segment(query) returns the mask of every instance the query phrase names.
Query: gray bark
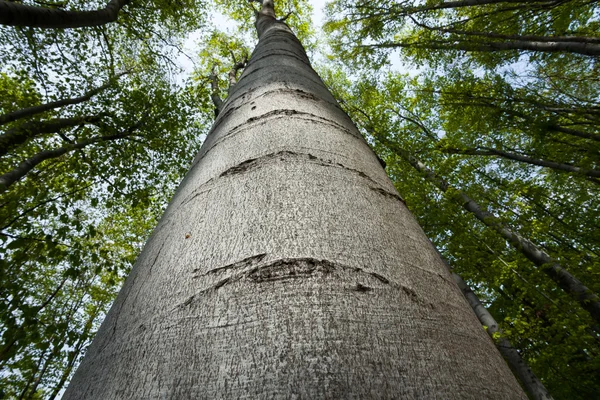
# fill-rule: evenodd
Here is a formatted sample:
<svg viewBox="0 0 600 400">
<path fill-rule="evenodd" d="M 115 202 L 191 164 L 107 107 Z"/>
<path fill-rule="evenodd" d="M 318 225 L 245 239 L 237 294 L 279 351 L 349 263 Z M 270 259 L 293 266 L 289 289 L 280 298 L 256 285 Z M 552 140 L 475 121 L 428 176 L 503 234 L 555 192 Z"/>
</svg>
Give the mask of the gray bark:
<svg viewBox="0 0 600 400">
<path fill-rule="evenodd" d="M 480 301 L 477 296 L 459 275 L 452 273 L 453 277 L 471 307 L 477 316 L 481 324 L 487 328 L 486 331 L 492 339 L 496 333 L 500 334 L 499 338 L 494 340 L 498 349 L 505 359 L 515 375 L 521 382 L 526 391 L 533 400 L 552 400 L 552 398 L 543 384 L 531 370 L 522 358 L 518 352 L 511 344 L 509 340 L 502 336 L 502 331 L 496 321 L 493 317 Z"/>
<path fill-rule="evenodd" d="M 542 249 L 529 240 L 514 232 L 494 215 L 485 210 L 465 193 L 458 189 L 453 187 L 410 153 L 380 135 L 376 135 L 377 139 L 397 154 L 403 158 L 430 182 L 443 192 L 452 191 L 455 198 L 462 206 L 466 210 L 473 214 L 480 221 L 497 232 L 504 238 L 517 250 L 537 266 L 557 284 L 563 290 L 580 303 L 581 307 L 590 313 L 591 317 L 596 321 L 600 322 L 600 297 L 564 268 L 558 262 Z"/>
<path fill-rule="evenodd" d="M 239 71 L 243 69 L 246 65 L 248 61 L 247 58 L 247 53 L 244 57 L 242 61 L 238 62 L 235 57 L 232 51 L 231 53 L 233 65 L 228 75 L 229 81 L 228 95 L 232 91 L 234 86 L 237 84 Z"/>
<path fill-rule="evenodd" d="M 276 20 L 266 1 L 256 19 L 260 41 L 189 171 L 143 251 L 66 392 L 64 399 L 143 399 L 394 398 L 526 399 L 523 392 L 453 281 L 448 271 L 394 188 L 371 149 L 312 68 L 301 44 L 286 25 Z"/>
<path fill-rule="evenodd" d="M 219 92 L 220 92 L 219 88 L 218 77 L 216 71 L 216 67 L 213 66 L 211 74 L 209 78 L 211 86 L 211 99 L 215 108 L 215 117 L 217 117 L 223 107 L 223 101 L 220 97 Z"/>
<path fill-rule="evenodd" d="M 116 21 L 118 14 L 122 7 L 128 4 L 130 0 L 111 0 L 104 9 L 89 11 L 69 11 L 53 8 L 49 8 L 26 5 L 11 1 L 4 0 L 0 0 L 0 25 L 36 27 L 43 28 L 72 28 L 88 26 L 97 26 Z"/>
</svg>

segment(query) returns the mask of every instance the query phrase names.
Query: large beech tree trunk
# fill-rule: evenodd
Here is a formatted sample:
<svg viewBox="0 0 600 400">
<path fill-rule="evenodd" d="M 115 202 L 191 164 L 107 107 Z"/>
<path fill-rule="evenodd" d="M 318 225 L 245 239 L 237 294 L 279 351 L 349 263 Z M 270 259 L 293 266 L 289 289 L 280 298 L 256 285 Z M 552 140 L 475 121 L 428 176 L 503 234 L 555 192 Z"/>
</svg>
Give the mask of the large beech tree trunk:
<svg viewBox="0 0 600 400">
<path fill-rule="evenodd" d="M 478 321 L 437 254 L 395 190 L 371 149 L 313 70 L 300 43 L 285 24 L 274 19 L 270 2 L 266 1 L 256 23 L 260 41 L 238 84 L 233 88 L 201 150 L 137 262 L 65 394 L 66 399 L 306 398 L 395 398 L 526 399 L 520 387 Z"/>
</svg>

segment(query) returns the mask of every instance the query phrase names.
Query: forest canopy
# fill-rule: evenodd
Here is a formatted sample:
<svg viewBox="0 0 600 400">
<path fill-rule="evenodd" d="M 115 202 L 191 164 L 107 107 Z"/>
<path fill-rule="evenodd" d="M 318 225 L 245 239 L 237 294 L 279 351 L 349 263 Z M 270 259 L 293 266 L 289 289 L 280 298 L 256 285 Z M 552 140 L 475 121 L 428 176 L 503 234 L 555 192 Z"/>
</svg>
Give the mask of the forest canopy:
<svg viewBox="0 0 600 400">
<path fill-rule="evenodd" d="M 378 155 L 403 199 L 453 272 L 462 278 L 499 323 L 490 336 L 510 343 L 555 399 L 591 399 L 600 397 L 600 171 L 599 2 L 586 0 L 366 1 L 335 0 L 326 2 L 322 27 L 314 18 L 323 6 L 303 0 L 275 1 L 275 7 L 305 46 L 317 71 Z M 256 43 L 252 25 L 256 5 L 245 1 L 155 0 L 144 3 L 134 0 L 46 2 L 0 0 L 0 398 L 59 398 L 138 255 L 193 160 L 231 88 L 237 83 Z"/>
</svg>

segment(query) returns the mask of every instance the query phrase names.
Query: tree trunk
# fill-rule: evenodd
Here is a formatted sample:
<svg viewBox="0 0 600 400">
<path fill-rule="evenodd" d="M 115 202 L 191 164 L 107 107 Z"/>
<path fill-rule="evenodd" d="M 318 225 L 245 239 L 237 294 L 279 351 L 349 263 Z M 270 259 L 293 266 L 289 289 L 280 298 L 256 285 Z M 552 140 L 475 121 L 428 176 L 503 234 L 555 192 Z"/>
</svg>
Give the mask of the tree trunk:
<svg viewBox="0 0 600 400">
<path fill-rule="evenodd" d="M 557 52 L 563 52 L 580 54 L 588 56 L 596 56 L 600 55 L 600 45 L 591 43 L 551 42 L 529 41 L 525 40 L 495 41 L 484 42 L 486 41 L 464 40 L 457 39 L 453 41 L 443 42 L 443 41 L 427 43 L 428 42 L 404 43 L 395 42 L 389 43 L 365 45 L 364 47 L 385 48 L 415 48 L 439 50 L 460 50 L 470 52 L 491 52 L 515 50 L 552 53 Z"/>
<path fill-rule="evenodd" d="M 89 11 L 69 11 L 53 8 L 49 8 L 26 5 L 11 1 L 0 0 L 0 25 L 36 27 L 43 28 L 69 28 L 99 26 L 116 21 L 118 14 L 122 7 L 128 4 L 130 0 L 111 0 L 104 9 Z"/>
<path fill-rule="evenodd" d="M 431 26 L 414 21 L 415 24 L 421 27 L 429 30 L 466 36 L 474 36 L 495 39 L 500 39 L 522 43 L 538 43 L 555 44 L 558 42 L 573 43 L 578 49 L 582 46 L 600 44 L 600 38 L 587 36 L 550 36 L 528 35 L 506 34 L 502 34 L 490 32 L 472 31 L 441 27 L 439 26 Z M 479 40 L 475 38 L 475 42 L 479 42 Z M 460 40 L 469 40 L 467 39 L 457 39 Z"/>
<path fill-rule="evenodd" d="M 416 7 L 410 12 L 419 12 L 433 10 L 467 7 L 479 6 L 492 4 L 513 3 L 525 3 L 524 5 L 530 5 L 526 3 L 548 3 L 549 6 L 553 6 L 558 1 L 544 0 L 526 0 L 528 1 L 520 0 L 470 0 L 452 1 L 446 2 L 442 0 L 437 4 Z"/>
<path fill-rule="evenodd" d="M 219 85 L 218 78 L 215 67 L 214 65 L 210 77 L 209 76 L 211 87 L 211 99 L 215 107 L 215 119 L 219 114 L 223 106 L 223 102 L 219 94 L 220 90 L 219 89 Z"/>
<path fill-rule="evenodd" d="M 61 375 L 59 382 L 55 385 L 47 399 L 48 400 L 54 400 L 59 394 L 67 381 L 78 358 L 84 348 L 85 343 L 90 339 L 90 332 L 93 326 L 93 323 L 97 316 L 97 312 L 92 312 L 88 318 L 84 326 L 84 329 L 73 349 L 68 353 L 66 366 Z"/>
<path fill-rule="evenodd" d="M 550 130 L 568 134 L 574 136 L 582 138 L 589 139 L 596 141 L 600 141 L 600 135 L 590 133 L 564 127 L 559 125 L 554 124 L 550 124 L 546 127 Z"/>
<path fill-rule="evenodd" d="M 234 87 L 196 159 L 144 249 L 65 394 L 65 399 L 305 398 L 398 398 L 525 399 L 523 392 L 461 294 L 439 256 L 401 200 L 369 146 L 314 72 L 300 43 L 285 24 L 275 19 L 271 1 L 266 1 L 257 17 L 258 45 L 238 84 Z"/>
<path fill-rule="evenodd" d="M 24 398 L 27 393 L 28 392 L 31 385 L 36 380 L 36 376 L 41 366 L 44 361 L 45 354 L 47 350 L 47 348 L 41 352 L 41 353 L 35 367 L 34 371 L 29 378 L 27 382 L 18 399 L 20 400 Z"/>
<path fill-rule="evenodd" d="M 496 321 L 486 308 L 482 304 L 477 296 L 460 276 L 453 273 L 452 275 L 469 304 L 477 316 L 480 322 L 484 326 L 488 328 L 486 330 L 492 339 L 496 333 L 501 335 L 495 340 L 497 347 L 514 373 L 519 379 L 527 392 L 533 400 L 552 400 L 552 398 L 543 384 L 531 370 L 522 358 L 518 352 L 511 344 L 509 340 L 502 336 L 502 331 Z"/>
</svg>

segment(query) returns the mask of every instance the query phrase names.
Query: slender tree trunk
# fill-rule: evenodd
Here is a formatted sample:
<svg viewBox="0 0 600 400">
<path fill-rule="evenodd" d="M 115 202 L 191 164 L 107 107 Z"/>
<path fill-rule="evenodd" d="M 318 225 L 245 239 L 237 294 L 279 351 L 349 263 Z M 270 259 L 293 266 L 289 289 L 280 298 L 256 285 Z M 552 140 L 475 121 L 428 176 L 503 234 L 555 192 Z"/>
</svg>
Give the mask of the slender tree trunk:
<svg viewBox="0 0 600 400">
<path fill-rule="evenodd" d="M 36 27 L 43 28 L 72 28 L 90 26 L 97 26 L 116 21 L 118 14 L 122 7 L 128 4 L 130 0 L 111 0 L 104 9 L 89 11 L 69 11 L 53 8 L 49 8 L 26 5 L 12 1 L 0 0 L 0 25 Z"/>
<path fill-rule="evenodd" d="M 36 396 L 37 389 L 49 366 L 56 356 L 60 349 L 54 348 L 53 350 L 44 361 L 44 365 L 35 380 L 31 389 L 27 392 L 23 392 L 18 400 L 25 399 L 34 399 L 38 396 Z M 67 340 L 63 340 L 60 345 L 61 348 Z"/>
<path fill-rule="evenodd" d="M 481 32 L 447 29 L 439 29 L 443 32 L 474 36 L 478 36 L 496 39 L 500 39 L 531 42 L 538 42 L 547 43 L 562 42 L 578 44 L 576 46 L 583 46 L 586 44 L 600 44 L 600 38 L 587 36 L 549 36 L 527 35 L 516 35 L 502 34 L 487 32 Z M 438 28 L 431 28 L 436 30 Z"/>
<path fill-rule="evenodd" d="M 247 54 L 245 54 L 243 60 L 239 62 L 236 59 L 232 51 L 231 53 L 232 58 L 233 62 L 233 65 L 228 75 L 229 80 L 228 95 L 231 93 L 238 80 L 238 72 L 244 68 L 245 68 L 248 61 L 247 58 Z"/>
<path fill-rule="evenodd" d="M 523 43 L 538 43 L 555 44 L 564 42 L 565 43 L 570 43 L 576 46 L 576 48 L 585 48 L 587 44 L 596 47 L 595 45 L 600 44 L 600 38 L 596 37 L 582 36 L 549 36 L 527 35 L 505 34 L 501 34 L 490 32 L 471 31 L 456 29 L 431 26 L 414 21 L 417 25 L 426 29 L 441 32 L 467 36 L 475 36 L 496 39 L 502 39 L 510 42 Z"/>
<path fill-rule="evenodd" d="M 22 391 L 18 399 L 23 399 L 29 390 L 30 387 L 32 383 L 34 383 L 37 374 L 44 360 L 45 355 L 48 349 L 44 349 L 41 354 L 37 362 L 34 370 L 28 380 L 26 385 Z"/>
<path fill-rule="evenodd" d="M 203 146 L 137 262 L 67 390 L 64 399 L 301 398 L 396 398 L 525 399 L 520 387 L 461 294 L 439 256 L 401 200 L 369 146 L 314 72 L 300 43 L 285 24 L 275 19 L 271 1 L 265 1 L 256 21 L 260 41 L 248 65 L 226 101 Z"/>
<path fill-rule="evenodd" d="M 215 107 L 215 119 L 219 114 L 223 106 L 223 101 L 219 94 L 220 92 L 218 78 L 214 65 L 210 77 L 209 76 L 211 87 L 211 99 Z"/>
<path fill-rule="evenodd" d="M 48 400 L 54 400 L 63 388 L 72 371 L 76 361 L 82 351 L 85 344 L 90 339 L 90 332 L 93 326 L 93 323 L 97 316 L 96 312 L 93 312 L 88 318 L 84 326 L 84 329 L 73 349 L 68 354 L 66 367 L 62 373 L 59 382 L 55 385 L 47 399 Z"/>
<path fill-rule="evenodd" d="M 546 3 L 549 7 L 557 4 L 561 0 L 526 0 L 528 1 L 520 0 L 472 0 L 450 1 L 445 1 L 441 0 L 436 4 L 425 6 L 415 7 L 410 11 L 415 12 L 419 12 L 433 10 L 456 8 L 479 6 L 493 4 L 497 4 L 524 3 L 524 5 L 530 5 L 526 3 Z"/>
<path fill-rule="evenodd" d="M 543 384 L 531 370 L 522 358 L 516 349 L 511 345 L 510 341 L 502 336 L 502 331 L 494 318 L 482 304 L 477 296 L 460 276 L 453 273 L 452 275 L 469 304 L 477 316 L 481 324 L 487 327 L 486 331 L 493 339 L 495 334 L 501 334 L 498 338 L 494 340 L 498 349 L 505 359 L 515 375 L 521 382 L 524 388 L 533 400 L 551 400 L 552 398 Z"/>
<path fill-rule="evenodd" d="M 560 126 L 560 125 L 551 124 L 547 126 L 549 130 L 563 133 L 582 138 L 589 139 L 596 141 L 600 141 L 600 135 L 594 134 Z"/>
<path fill-rule="evenodd" d="M 543 250 L 527 239 L 514 232 L 505 225 L 494 215 L 486 211 L 477 203 L 463 192 L 453 187 L 410 153 L 380 135 L 374 135 L 378 140 L 404 159 L 442 192 L 451 192 L 454 198 L 461 204 L 463 208 L 471 213 L 480 221 L 497 232 L 526 257 L 537 266 L 557 284 L 563 290 L 580 303 L 583 309 L 589 312 L 594 321 L 600 322 L 600 297 L 564 268 L 559 263 Z"/>
<path fill-rule="evenodd" d="M 553 123 L 545 123 L 536 121 L 526 114 L 513 110 L 502 107 L 490 102 L 466 102 L 464 103 L 451 102 L 447 103 L 456 106 L 472 106 L 474 105 L 493 108 L 512 116 L 516 116 L 521 118 L 529 125 L 519 125 L 519 128 L 525 133 L 529 134 L 533 125 L 538 125 L 548 132 L 560 132 L 577 137 L 596 141 L 600 141 L 600 135 L 569 128 Z"/>
</svg>

